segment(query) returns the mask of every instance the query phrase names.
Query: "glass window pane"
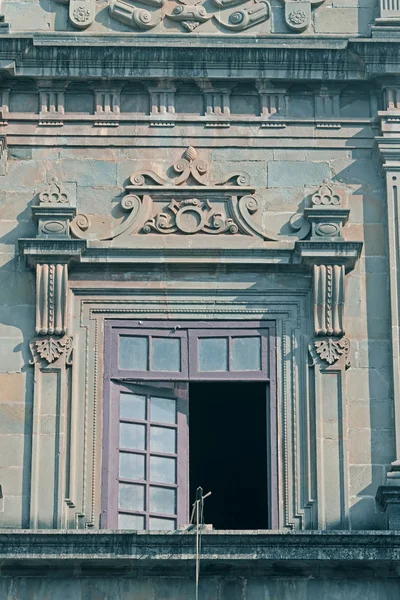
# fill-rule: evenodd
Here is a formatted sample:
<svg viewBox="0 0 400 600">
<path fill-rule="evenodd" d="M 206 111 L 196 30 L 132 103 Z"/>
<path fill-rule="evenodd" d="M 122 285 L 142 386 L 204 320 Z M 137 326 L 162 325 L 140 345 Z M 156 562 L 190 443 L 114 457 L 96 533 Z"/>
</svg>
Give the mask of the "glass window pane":
<svg viewBox="0 0 400 600">
<path fill-rule="evenodd" d="M 173 515 L 176 511 L 176 490 L 167 488 L 158 487 L 150 486 L 150 511 L 152 512 L 164 514 L 169 514 Z"/>
<path fill-rule="evenodd" d="M 120 418 L 146 420 L 146 396 L 142 395 L 132 394 L 122 392 L 120 395 Z"/>
<path fill-rule="evenodd" d="M 120 441 L 119 443 L 121 448 L 134 449 L 138 449 L 145 450 L 145 425 L 129 423 L 120 423 Z"/>
<path fill-rule="evenodd" d="M 132 479 L 137 480 L 145 480 L 145 455 L 137 454 L 120 453 L 119 462 L 119 474 L 120 478 Z"/>
<path fill-rule="evenodd" d="M 119 508 L 122 509 L 134 510 L 145 511 L 145 506 L 144 495 L 145 488 L 143 485 L 135 484 L 119 483 Z"/>
<path fill-rule="evenodd" d="M 180 346 L 181 342 L 179 338 L 174 338 L 170 339 L 166 338 L 156 338 L 152 337 L 152 351 L 151 368 L 155 371 L 178 372 L 181 370 Z"/>
<path fill-rule="evenodd" d="M 146 529 L 145 528 L 145 520 L 144 516 L 135 515 L 127 514 L 118 514 L 118 529 L 142 530 Z"/>
<path fill-rule="evenodd" d="M 176 523 L 175 519 L 168 519 L 156 517 L 150 517 L 150 525 L 149 529 L 154 531 L 155 530 L 175 530 L 176 528 Z"/>
<path fill-rule="evenodd" d="M 176 453 L 176 430 L 162 427 L 152 426 L 150 432 L 150 450 L 152 451 L 164 453 Z"/>
<path fill-rule="evenodd" d="M 261 370 L 261 337 L 236 337 L 232 339 L 231 351 L 232 353 L 232 363 L 231 367 L 232 371 L 257 371 Z"/>
<path fill-rule="evenodd" d="M 151 396 L 151 411 L 150 420 L 154 422 L 176 424 L 176 400 L 167 398 L 157 397 Z"/>
<path fill-rule="evenodd" d="M 228 371 L 228 338 L 198 338 L 199 371 L 207 372 L 222 371 Z"/>
<path fill-rule="evenodd" d="M 150 480 L 154 482 L 169 483 L 176 484 L 176 458 L 169 458 L 154 456 L 150 456 Z"/>
<path fill-rule="evenodd" d="M 120 336 L 119 351 L 119 365 L 121 369 L 140 371 L 144 371 L 148 370 L 148 351 L 149 343 L 147 337 L 131 336 Z"/>
</svg>

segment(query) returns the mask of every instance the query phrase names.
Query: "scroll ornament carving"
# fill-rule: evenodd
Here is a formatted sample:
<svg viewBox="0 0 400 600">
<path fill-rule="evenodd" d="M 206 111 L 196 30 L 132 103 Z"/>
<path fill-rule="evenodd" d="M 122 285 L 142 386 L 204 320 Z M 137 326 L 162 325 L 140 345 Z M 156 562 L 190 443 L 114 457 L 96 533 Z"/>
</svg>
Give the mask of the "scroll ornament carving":
<svg viewBox="0 0 400 600">
<path fill-rule="evenodd" d="M 166 0 L 137 0 L 140 4 L 144 4 L 148 8 L 139 8 L 125 0 L 110 0 L 109 9 L 111 17 L 137 30 L 144 30 L 151 29 L 163 23 L 164 19 L 180 24 L 183 30 L 190 33 L 208 21 L 213 20 L 225 29 L 233 31 L 243 31 L 255 25 L 266 21 L 270 16 L 270 6 L 266 0 L 253 0 L 253 5 L 229 13 L 226 18 L 220 18 L 219 14 L 221 10 L 233 8 L 237 5 L 246 3 L 248 0 L 213 0 L 218 10 L 214 15 L 212 7 L 204 5 L 204 0 L 178 0 L 172 11 L 165 13 L 160 10 Z"/>
<path fill-rule="evenodd" d="M 179 231 L 183 233 L 193 234 L 201 231 L 205 233 L 215 234 L 227 232 L 234 234 L 238 232 L 238 226 L 234 223 L 233 219 L 224 217 L 221 213 L 216 213 L 211 207 L 208 201 L 202 202 L 196 198 L 184 200 L 179 203 L 174 200 L 168 205 L 168 212 L 162 212 L 154 218 L 147 221 L 143 228 L 143 233 L 149 233 L 153 230 L 162 233 L 175 233 Z"/>
<path fill-rule="evenodd" d="M 174 233 L 179 234 L 237 234 L 257 236 L 269 240 L 277 240 L 278 236 L 266 230 L 252 218 L 260 210 L 260 204 L 257 198 L 252 195 L 256 190 L 250 186 L 250 177 L 244 172 L 229 173 L 221 180 L 210 180 L 208 163 L 200 158 L 195 148 L 189 146 L 173 166 L 177 177 L 168 180 L 149 170 L 132 173 L 129 184 L 126 188 L 129 193 L 121 200 L 121 207 L 130 213 L 127 219 L 117 227 L 109 228 L 104 236 L 92 230 L 89 218 L 79 214 L 71 224 L 71 231 L 77 237 L 83 239 L 112 239 L 125 232 L 132 234 Z M 162 209 L 156 210 L 161 203 Z"/>
</svg>

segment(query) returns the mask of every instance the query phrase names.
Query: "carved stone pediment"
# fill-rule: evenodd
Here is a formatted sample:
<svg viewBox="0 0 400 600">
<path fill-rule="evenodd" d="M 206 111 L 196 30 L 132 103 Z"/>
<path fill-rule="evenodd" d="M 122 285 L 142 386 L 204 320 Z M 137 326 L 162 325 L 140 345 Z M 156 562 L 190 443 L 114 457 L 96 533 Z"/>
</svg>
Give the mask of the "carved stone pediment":
<svg viewBox="0 0 400 600">
<path fill-rule="evenodd" d="M 126 188 L 128 194 L 121 200 L 121 208 L 130 214 L 121 224 L 111 224 L 107 231 L 100 231 L 88 216 L 79 214 L 71 224 L 71 231 L 75 237 L 83 239 L 111 240 L 123 233 L 134 235 L 170 234 L 183 235 L 205 234 L 255 236 L 264 240 L 277 241 L 278 236 L 262 228 L 261 221 L 254 218 L 261 210 L 260 201 L 254 196 L 255 188 L 251 186 L 249 176 L 243 172 L 230 173 L 220 180 L 212 180 L 207 162 L 201 159 L 194 148 L 189 147 L 172 166 L 176 176 L 171 179 L 164 178 L 151 170 L 144 170 L 133 173 Z"/>
</svg>

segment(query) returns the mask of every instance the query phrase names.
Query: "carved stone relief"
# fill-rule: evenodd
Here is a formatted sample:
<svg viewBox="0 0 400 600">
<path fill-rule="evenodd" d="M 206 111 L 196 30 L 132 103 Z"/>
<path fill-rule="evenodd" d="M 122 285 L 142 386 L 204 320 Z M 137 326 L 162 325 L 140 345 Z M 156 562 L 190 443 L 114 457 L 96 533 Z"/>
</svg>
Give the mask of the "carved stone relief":
<svg viewBox="0 0 400 600">
<path fill-rule="evenodd" d="M 265 0 L 252 0 L 251 4 L 239 9 L 231 10 L 238 5 L 249 3 L 244 0 L 214 0 L 215 10 L 212 5 L 205 6 L 204 0 L 179 0 L 172 9 L 162 0 L 136 0 L 140 4 L 144 4 L 146 8 L 136 6 L 129 1 L 123 0 L 110 0 L 109 9 L 111 17 L 138 31 L 150 30 L 162 24 L 166 29 L 170 28 L 171 24 L 175 24 L 181 31 L 190 33 L 209 21 L 222 30 L 237 32 L 244 31 L 269 19 L 271 12 L 269 3 Z"/>
<path fill-rule="evenodd" d="M 343 356 L 345 360 L 345 366 L 350 367 L 349 355 L 350 349 L 350 343 L 348 338 L 343 337 L 342 339 L 336 340 L 333 338 L 329 338 L 322 340 L 315 340 L 315 346 L 316 352 L 322 361 L 325 361 L 329 365 L 333 365 Z"/>
<path fill-rule="evenodd" d="M 96 9 L 95 0 L 56 0 L 60 3 L 69 5 L 69 19 L 71 23 L 74 27 L 78 29 L 83 30 L 87 29 L 93 22 L 95 18 L 96 14 Z"/>
<path fill-rule="evenodd" d="M 71 337 L 66 336 L 63 338 L 48 337 L 46 338 L 33 340 L 30 345 L 32 356 L 30 363 L 32 365 L 36 363 L 40 358 L 46 363 L 51 364 L 63 356 L 65 357 L 66 365 L 71 365 L 71 355 L 73 347 L 73 341 Z"/>
<path fill-rule="evenodd" d="M 208 3 L 203 0 L 177 0 L 173 3 L 162 0 L 109 0 L 109 12 L 111 17 L 138 32 L 156 29 L 160 31 L 168 30 L 175 26 L 179 31 L 191 33 L 201 26 L 209 22 L 214 26 L 203 31 L 208 31 L 243 32 L 269 20 L 271 16 L 271 8 L 268 0 L 214 0 Z M 325 0 L 283 0 L 285 4 L 285 21 L 290 30 L 296 33 L 300 33 L 306 30 L 311 22 L 312 8 L 322 4 Z M 96 14 L 95 0 L 56 0 L 69 5 L 69 20 L 74 27 L 82 30 L 87 28 L 94 22 Z M 270 33 L 270 26 L 268 30 L 263 32 Z M 246 5 L 241 8 L 237 5 Z"/>
<path fill-rule="evenodd" d="M 299 33 L 303 32 L 310 26 L 311 20 L 311 9 L 318 6 L 324 2 L 324 0 L 284 0 L 285 6 L 285 20 L 288 27 L 293 31 Z"/>
<path fill-rule="evenodd" d="M 344 333 L 343 319 L 344 305 L 344 283 L 345 269 L 344 265 L 329 265 L 314 265 L 313 273 L 314 283 L 314 323 L 315 335 L 333 335 L 338 336 Z"/>
<path fill-rule="evenodd" d="M 318 359 L 323 366 L 332 366 L 344 355 L 346 368 L 350 365 L 349 359 L 350 341 L 344 335 L 345 277 L 345 265 L 331 255 L 327 262 L 320 258 L 317 264 L 313 264 L 313 275 L 314 335 L 319 337 L 311 343 L 310 349 L 314 362 Z M 342 187 L 325 180 L 311 196 L 311 206 L 305 208 L 303 215 L 296 213 L 289 223 L 296 232 L 301 240 L 311 235 L 309 240 L 315 242 L 329 240 L 336 242 L 343 240 L 342 231 L 344 224 L 348 221 L 349 209 L 341 207 L 345 199 L 345 194 Z M 325 335 L 325 339 L 320 338 Z"/>
<path fill-rule="evenodd" d="M 278 236 L 266 230 L 252 217 L 260 211 L 260 201 L 253 195 L 256 189 L 250 186 L 249 176 L 245 172 L 230 173 L 221 180 L 210 180 L 209 165 L 199 157 L 195 149 L 190 146 L 172 166 L 177 176 L 171 180 L 165 179 L 150 169 L 131 174 L 130 183 L 126 188 L 129 193 L 121 200 L 121 208 L 130 213 L 124 221 L 116 226 L 111 225 L 102 231 L 98 230 L 88 215 L 78 214 L 71 224 L 71 231 L 76 238 L 106 240 L 115 238 L 123 233 L 135 234 L 170 233 L 190 235 L 197 234 L 219 234 L 256 236 L 265 240 L 277 240 Z"/>
<path fill-rule="evenodd" d="M 36 268 L 36 288 L 37 292 L 36 299 L 36 333 L 42 335 L 50 334 L 61 335 L 66 333 L 67 325 L 67 300 L 68 278 L 68 268 L 67 264 L 38 264 Z"/>
<path fill-rule="evenodd" d="M 31 341 L 32 360 L 31 364 L 36 363 L 38 356 L 50 365 L 65 353 L 69 353 L 72 347 L 72 338 L 66 336 L 68 324 L 68 256 L 63 260 L 58 259 L 53 262 L 44 259 L 37 262 L 36 267 L 36 334 L 43 337 Z M 38 223 L 38 238 L 53 240 L 70 238 L 69 231 L 69 223 L 76 213 L 74 202 L 68 191 L 62 184 L 53 181 L 38 194 L 39 204 L 32 207 L 32 212 Z"/>
</svg>

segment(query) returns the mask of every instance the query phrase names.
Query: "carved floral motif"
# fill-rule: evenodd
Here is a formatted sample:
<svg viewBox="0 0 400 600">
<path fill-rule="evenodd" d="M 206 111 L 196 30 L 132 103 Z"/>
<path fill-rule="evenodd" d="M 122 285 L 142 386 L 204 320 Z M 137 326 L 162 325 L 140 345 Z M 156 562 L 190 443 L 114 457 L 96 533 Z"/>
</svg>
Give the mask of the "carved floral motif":
<svg viewBox="0 0 400 600">
<path fill-rule="evenodd" d="M 326 362 L 330 366 L 334 364 L 344 355 L 345 361 L 345 365 L 348 369 L 350 365 L 349 357 L 350 347 L 350 341 L 344 337 L 340 339 L 330 338 L 314 341 L 315 349 L 317 354 L 322 361 Z"/>
<path fill-rule="evenodd" d="M 63 355 L 65 354 L 66 358 L 66 363 L 70 365 L 70 357 L 72 350 L 72 338 L 67 336 L 63 338 L 59 338 L 47 337 L 43 339 L 38 339 L 31 342 L 30 346 L 32 355 L 32 359 L 30 360 L 30 364 L 36 363 L 39 357 L 44 360 L 49 364 L 54 362 Z"/>
<path fill-rule="evenodd" d="M 306 21 L 307 17 L 306 13 L 302 10 L 294 10 L 288 14 L 288 19 L 292 24 L 297 25 L 303 24 Z"/>
<path fill-rule="evenodd" d="M 306 30 L 311 25 L 311 9 L 323 3 L 325 0 L 284 0 L 285 4 L 285 20 L 287 25 L 292 31 L 300 33 Z"/>
<path fill-rule="evenodd" d="M 88 10 L 83 6 L 78 6 L 73 12 L 73 16 L 76 22 L 77 21 L 83 23 L 90 19 L 90 11 Z"/>
<path fill-rule="evenodd" d="M 69 0 L 69 17 L 72 24 L 78 29 L 85 29 L 90 26 L 93 22 L 95 17 L 95 0 Z"/>
</svg>

